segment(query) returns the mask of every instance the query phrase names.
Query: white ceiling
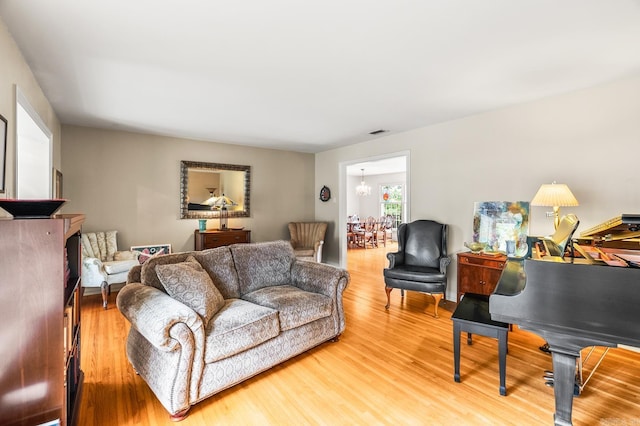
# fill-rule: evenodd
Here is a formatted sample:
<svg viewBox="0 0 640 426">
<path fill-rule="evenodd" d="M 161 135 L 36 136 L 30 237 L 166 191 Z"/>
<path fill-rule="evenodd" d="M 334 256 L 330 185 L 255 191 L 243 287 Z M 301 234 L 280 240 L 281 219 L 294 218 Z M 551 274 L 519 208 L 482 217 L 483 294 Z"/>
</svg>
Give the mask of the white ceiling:
<svg viewBox="0 0 640 426">
<path fill-rule="evenodd" d="M 317 152 L 374 138 L 367 133 L 381 128 L 396 133 L 630 76 L 640 72 L 640 0 L 269 0 L 111 0 L 102 2 L 81 0 L 0 0 L 0 14 L 63 123 L 308 152 Z"/>
</svg>

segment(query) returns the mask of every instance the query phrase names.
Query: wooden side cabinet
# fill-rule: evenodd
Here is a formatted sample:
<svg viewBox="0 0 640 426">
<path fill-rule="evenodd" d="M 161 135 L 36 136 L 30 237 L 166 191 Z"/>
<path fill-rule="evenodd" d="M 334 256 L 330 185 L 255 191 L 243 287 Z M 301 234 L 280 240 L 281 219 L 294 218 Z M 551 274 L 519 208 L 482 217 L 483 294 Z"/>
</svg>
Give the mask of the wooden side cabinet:
<svg viewBox="0 0 640 426">
<path fill-rule="evenodd" d="M 506 263 L 507 257 L 503 255 L 497 256 L 489 256 L 467 252 L 457 254 L 458 265 L 457 268 L 457 302 L 459 303 L 462 295 L 467 292 L 480 294 L 489 295 L 493 292 L 498 282 L 503 269 Z"/>
<path fill-rule="evenodd" d="M 194 237 L 195 251 L 203 250 L 223 246 L 239 243 L 250 243 L 250 230 L 228 230 L 224 231 L 214 230 L 209 230 L 205 231 L 195 230 Z"/>
<path fill-rule="evenodd" d="M 81 295 L 81 229 L 85 215 L 59 215 L 45 219 L 0 219 L 0 309 L 5 339 L 0 346 L 0 357 L 6 366 L 0 380 L 0 393 L 3 397 L 0 406 L 0 425 L 33 425 L 51 422 L 65 426 L 76 425 L 83 377 L 80 367 Z"/>
</svg>

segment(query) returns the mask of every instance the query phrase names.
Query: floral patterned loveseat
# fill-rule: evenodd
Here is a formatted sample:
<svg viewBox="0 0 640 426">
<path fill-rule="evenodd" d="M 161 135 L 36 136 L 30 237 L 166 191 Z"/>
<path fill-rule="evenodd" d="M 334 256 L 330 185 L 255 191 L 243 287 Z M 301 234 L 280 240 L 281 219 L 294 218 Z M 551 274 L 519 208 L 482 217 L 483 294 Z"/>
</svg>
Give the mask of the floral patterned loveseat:
<svg viewBox="0 0 640 426">
<path fill-rule="evenodd" d="M 330 265 L 296 260 L 290 243 L 285 240 L 262 243 L 240 244 L 201 251 L 179 253 L 153 258 L 131 270 L 126 284 L 117 295 L 117 306 L 131 324 L 126 347 L 127 356 L 133 367 L 146 382 L 174 420 L 182 420 L 194 404 L 326 341 L 336 340 L 345 328 L 342 294 L 349 282 L 349 274 L 344 270 Z"/>
</svg>

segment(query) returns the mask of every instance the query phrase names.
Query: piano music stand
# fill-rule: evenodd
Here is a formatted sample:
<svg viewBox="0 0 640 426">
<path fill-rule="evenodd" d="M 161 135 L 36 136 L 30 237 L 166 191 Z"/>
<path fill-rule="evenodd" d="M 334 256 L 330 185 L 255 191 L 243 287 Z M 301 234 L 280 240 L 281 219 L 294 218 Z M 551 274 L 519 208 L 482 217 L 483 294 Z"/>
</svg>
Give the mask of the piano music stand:
<svg viewBox="0 0 640 426">
<path fill-rule="evenodd" d="M 454 325 L 454 382 L 460 382 L 460 332 L 468 332 L 467 342 L 470 346 L 472 343 L 472 334 L 477 334 L 498 339 L 499 351 L 499 364 L 500 384 L 499 391 L 502 396 L 506 396 L 506 358 L 508 342 L 508 336 L 509 324 L 492 320 L 489 311 L 489 296 L 471 293 L 465 293 L 462 299 L 456 308 L 451 318 Z"/>
</svg>

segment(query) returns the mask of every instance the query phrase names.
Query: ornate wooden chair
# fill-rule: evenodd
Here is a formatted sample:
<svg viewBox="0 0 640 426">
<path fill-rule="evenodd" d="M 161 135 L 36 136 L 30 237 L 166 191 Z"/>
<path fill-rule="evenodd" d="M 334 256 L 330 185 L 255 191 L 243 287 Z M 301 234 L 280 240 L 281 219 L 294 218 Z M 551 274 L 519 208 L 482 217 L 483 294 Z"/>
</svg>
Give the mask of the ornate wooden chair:
<svg viewBox="0 0 640 426">
<path fill-rule="evenodd" d="M 366 249 L 368 243 L 372 247 L 376 247 L 376 238 L 375 231 L 376 223 L 375 218 L 369 216 L 365 221 L 364 228 L 360 228 L 356 233 L 358 241 L 358 244 L 360 244 Z"/>
</svg>

